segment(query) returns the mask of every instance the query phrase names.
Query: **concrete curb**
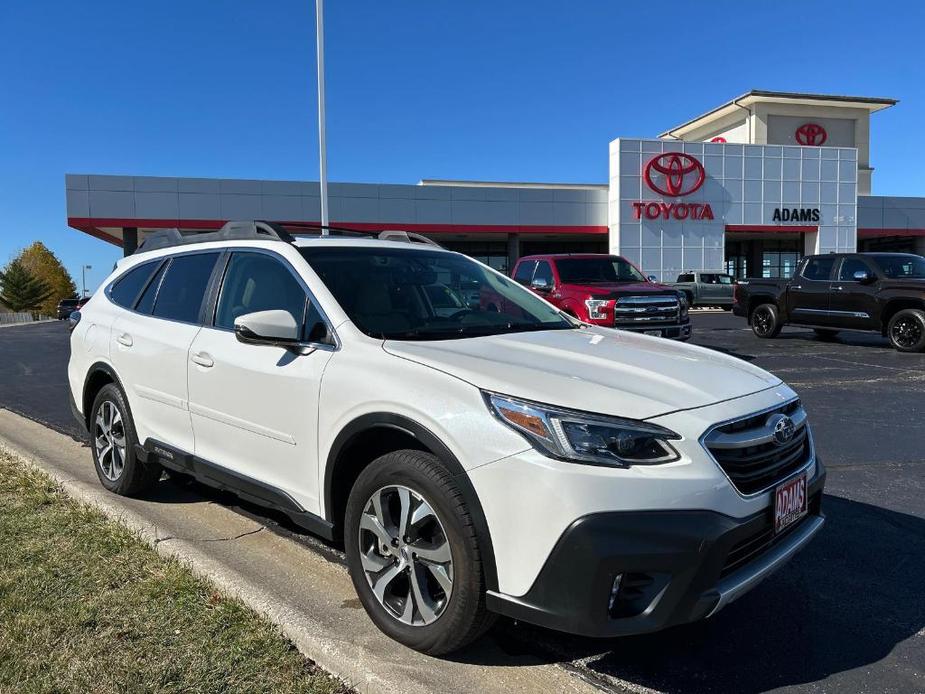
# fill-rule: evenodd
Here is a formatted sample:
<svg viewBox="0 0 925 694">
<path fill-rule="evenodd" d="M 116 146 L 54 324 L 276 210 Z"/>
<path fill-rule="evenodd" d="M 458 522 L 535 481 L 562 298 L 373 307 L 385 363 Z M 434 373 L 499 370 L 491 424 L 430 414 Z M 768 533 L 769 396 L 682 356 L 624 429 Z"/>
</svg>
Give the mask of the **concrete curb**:
<svg viewBox="0 0 925 694">
<path fill-rule="evenodd" d="M 99 485 L 87 448 L 66 436 L 6 410 L 0 410 L 0 445 L 52 477 L 71 497 L 96 508 L 133 531 L 163 555 L 181 560 L 196 573 L 273 621 L 304 655 L 360 692 L 511 692 L 520 691 L 593 692 L 599 690 L 583 678 L 555 664 L 540 663 L 534 657 L 508 655 L 487 640 L 476 645 L 466 661 L 431 658 L 402 647 L 378 632 L 359 607 L 344 567 L 301 544 L 265 530 L 263 526 L 217 504 L 199 499 L 129 499 L 112 495 Z"/>
<path fill-rule="evenodd" d="M 53 322 L 58 322 L 58 319 L 50 318 L 46 318 L 28 322 L 12 323 L 0 323 L 0 329 L 17 327 L 41 324 Z"/>
</svg>

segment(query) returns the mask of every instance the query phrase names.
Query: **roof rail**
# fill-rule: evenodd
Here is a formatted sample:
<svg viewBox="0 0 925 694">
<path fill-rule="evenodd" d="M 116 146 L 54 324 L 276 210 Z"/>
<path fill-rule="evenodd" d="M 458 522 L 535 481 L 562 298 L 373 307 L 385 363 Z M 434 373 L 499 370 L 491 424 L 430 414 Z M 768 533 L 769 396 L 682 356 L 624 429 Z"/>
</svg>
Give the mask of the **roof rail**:
<svg viewBox="0 0 925 694">
<path fill-rule="evenodd" d="M 439 248 L 443 248 L 437 242 L 423 235 L 417 233 L 400 230 L 384 230 L 376 237 L 381 240 L 421 244 L 434 246 Z"/>
<path fill-rule="evenodd" d="M 293 236 L 309 232 L 341 236 L 357 236 L 382 240 L 427 245 L 442 248 L 438 243 L 420 234 L 399 230 L 365 231 L 310 223 L 288 223 L 284 226 L 273 222 L 255 220 L 253 221 L 228 221 L 218 231 L 204 232 L 184 232 L 176 228 L 159 230 L 148 234 L 134 253 L 138 253 L 184 245 L 220 241 L 243 240 L 270 240 L 291 243 L 295 240 Z"/>
<path fill-rule="evenodd" d="M 183 245 L 217 241 L 240 240 L 271 240 L 285 242 L 290 242 L 294 239 L 284 228 L 277 224 L 264 221 L 229 221 L 218 230 L 213 232 L 182 232 L 177 228 L 159 230 L 148 234 L 135 252 L 137 253 Z"/>
</svg>

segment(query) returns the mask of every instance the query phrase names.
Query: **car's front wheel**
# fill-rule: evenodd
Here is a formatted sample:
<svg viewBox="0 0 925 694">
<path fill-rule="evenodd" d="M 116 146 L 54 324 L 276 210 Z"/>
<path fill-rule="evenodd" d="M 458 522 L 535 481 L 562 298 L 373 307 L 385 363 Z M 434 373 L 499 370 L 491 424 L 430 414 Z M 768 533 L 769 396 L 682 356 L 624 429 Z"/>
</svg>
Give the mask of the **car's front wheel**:
<svg viewBox="0 0 925 694">
<path fill-rule="evenodd" d="M 887 333 L 892 346 L 900 352 L 920 352 L 925 351 L 925 311 L 918 309 L 905 309 L 896 313 L 889 322 Z"/>
<path fill-rule="evenodd" d="M 94 400 L 89 427 L 93 459 L 98 477 L 103 486 L 110 491 L 125 496 L 132 496 L 142 493 L 159 480 L 163 468 L 153 463 L 145 463 L 138 459 L 135 453 L 137 435 L 125 395 L 117 385 L 110 383 L 101 389 Z"/>
<path fill-rule="evenodd" d="M 452 475 L 434 455 L 414 450 L 403 450 L 384 455 L 372 463 L 360 474 L 349 496 L 345 522 L 345 547 L 350 574 L 362 604 L 375 624 L 390 637 L 414 649 L 434 655 L 445 654 L 463 647 L 481 635 L 494 621 L 485 606 L 485 586 L 479 546 L 472 519 Z"/>
<path fill-rule="evenodd" d="M 768 303 L 757 306 L 751 314 L 751 324 L 754 334 L 760 338 L 773 338 L 777 336 L 783 327 L 779 319 L 778 308 L 773 304 Z"/>
</svg>

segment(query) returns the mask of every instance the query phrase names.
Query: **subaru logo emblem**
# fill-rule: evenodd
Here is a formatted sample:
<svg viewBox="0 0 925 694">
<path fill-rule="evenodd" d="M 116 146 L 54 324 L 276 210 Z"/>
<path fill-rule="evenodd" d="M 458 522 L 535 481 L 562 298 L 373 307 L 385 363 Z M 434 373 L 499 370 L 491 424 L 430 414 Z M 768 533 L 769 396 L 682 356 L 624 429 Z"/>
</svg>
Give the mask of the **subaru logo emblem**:
<svg viewBox="0 0 925 694">
<path fill-rule="evenodd" d="M 795 433 L 795 426 L 793 421 L 789 416 L 782 414 L 774 414 L 766 421 L 766 426 L 771 429 L 774 441 L 778 445 L 785 445 L 791 441 Z"/>
</svg>

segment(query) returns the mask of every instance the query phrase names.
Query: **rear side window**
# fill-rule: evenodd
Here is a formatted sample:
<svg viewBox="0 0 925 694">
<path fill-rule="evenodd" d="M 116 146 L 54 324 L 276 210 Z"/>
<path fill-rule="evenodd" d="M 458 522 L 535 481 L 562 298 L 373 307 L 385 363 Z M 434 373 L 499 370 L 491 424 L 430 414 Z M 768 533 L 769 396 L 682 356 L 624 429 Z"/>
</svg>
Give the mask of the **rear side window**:
<svg viewBox="0 0 925 694">
<path fill-rule="evenodd" d="M 514 280 L 523 285 L 529 285 L 533 275 L 533 271 L 536 265 L 536 261 L 526 261 L 519 263 L 515 271 Z"/>
<path fill-rule="evenodd" d="M 691 283 L 695 282 L 693 274 L 682 274 L 678 276 L 677 282 L 682 283 Z"/>
<path fill-rule="evenodd" d="M 135 308 L 136 311 L 145 314 L 150 315 L 152 311 L 159 286 L 165 271 L 169 264 L 165 262 L 160 267 L 157 272 L 148 284 Z"/>
<path fill-rule="evenodd" d="M 214 323 L 216 327 L 233 330 L 235 318 L 248 313 L 269 310 L 284 310 L 292 315 L 298 325 L 302 325 L 307 295 L 301 284 L 282 263 L 267 255 L 256 253 L 236 253 L 231 256 L 220 294 Z"/>
<path fill-rule="evenodd" d="M 129 309 L 133 308 L 136 300 L 151 276 L 159 265 L 159 261 L 141 264 L 126 273 L 114 283 L 110 291 L 110 297 L 114 303 Z M 75 306 L 77 301 L 73 300 Z"/>
<path fill-rule="evenodd" d="M 808 260 L 802 274 L 806 279 L 813 280 L 829 280 L 835 261 L 835 257 L 816 257 Z"/>
<path fill-rule="evenodd" d="M 202 253 L 172 257 L 158 290 L 152 314 L 156 317 L 191 323 L 198 322 L 201 305 L 214 267 L 219 253 Z"/>
</svg>

